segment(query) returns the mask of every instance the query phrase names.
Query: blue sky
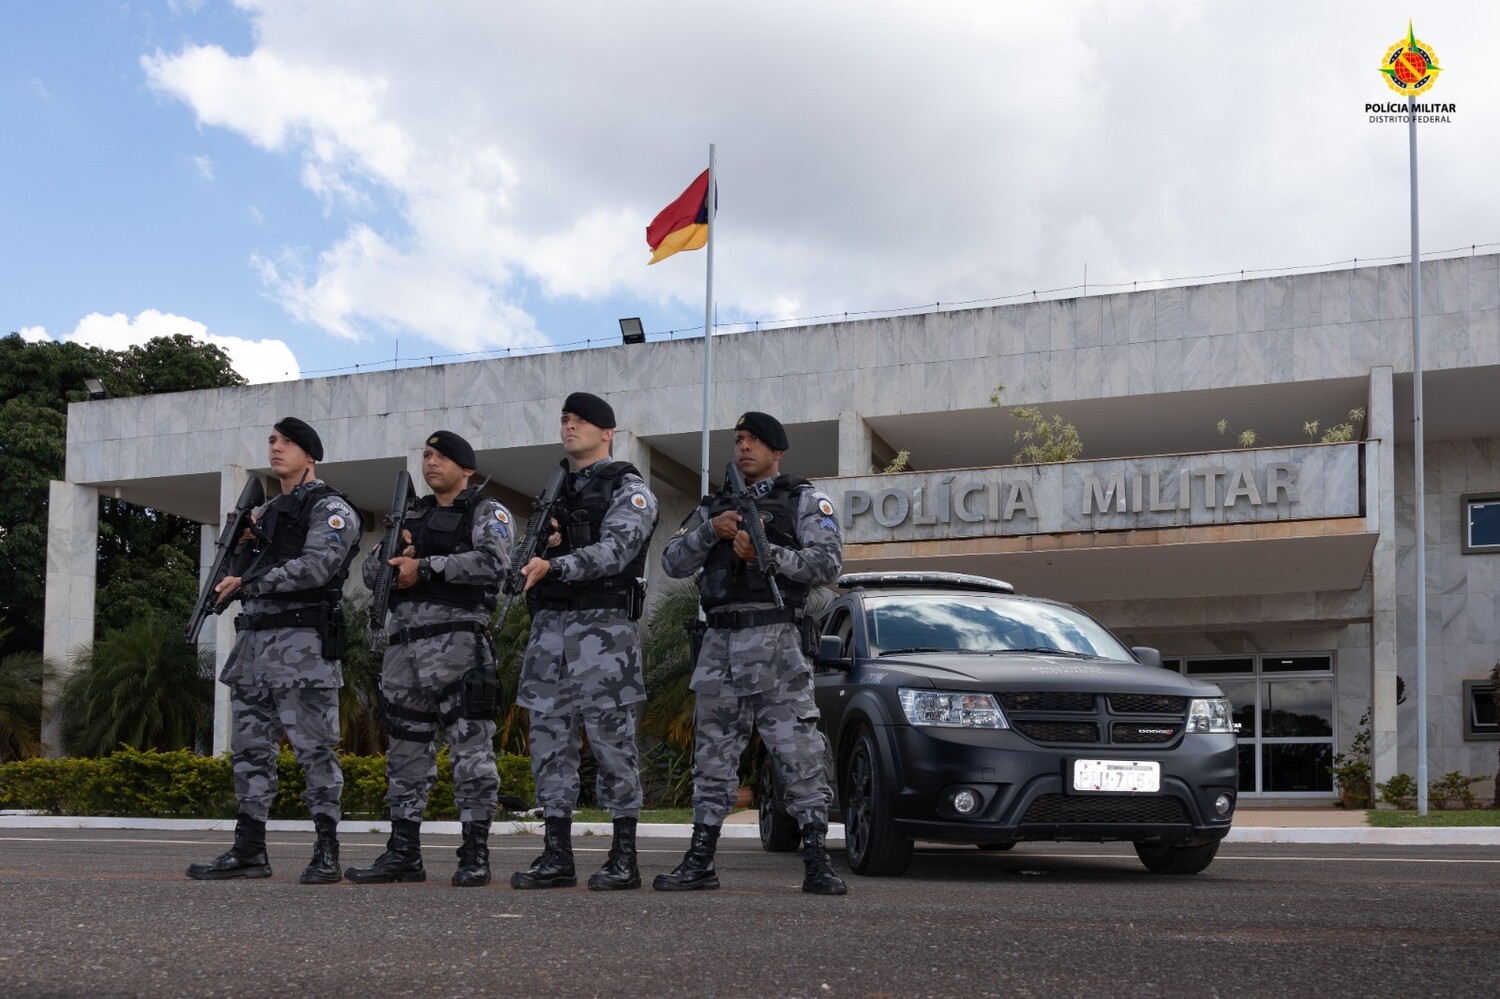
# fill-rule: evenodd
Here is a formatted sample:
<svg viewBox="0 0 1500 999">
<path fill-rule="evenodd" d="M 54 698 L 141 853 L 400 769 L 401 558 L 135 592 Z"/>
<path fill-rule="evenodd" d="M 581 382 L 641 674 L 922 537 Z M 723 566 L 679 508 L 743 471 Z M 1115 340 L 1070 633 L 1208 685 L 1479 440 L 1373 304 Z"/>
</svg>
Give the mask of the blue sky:
<svg viewBox="0 0 1500 999">
<path fill-rule="evenodd" d="M 218 338 L 249 378 L 267 380 L 372 364 L 407 359 L 616 337 L 619 316 L 641 316 L 653 336 L 701 324 L 704 253 L 683 254 L 648 269 L 643 226 L 705 166 L 708 142 L 718 143 L 721 185 L 716 287 L 721 322 L 768 320 L 1004 297 L 1035 289 L 1108 283 L 1398 255 L 1407 251 L 1406 128 L 1368 122 L 1364 102 L 1393 100 L 1374 68 L 1411 17 L 1446 69 L 1427 100 L 1457 103 L 1452 123 L 1422 126 L 1423 249 L 1500 242 L 1500 204 L 1491 181 L 1500 139 L 1500 13 L 1478 5 L 1324 4 L 1006 4 L 961 0 L 706 5 L 664 0 L 543 5 L 477 0 L 415 5 L 401 0 L 103 2 L 11 0 L 0 6 L 0 125 L 9 142 L 0 164 L 0 330 L 118 347 L 171 331 Z"/>
</svg>

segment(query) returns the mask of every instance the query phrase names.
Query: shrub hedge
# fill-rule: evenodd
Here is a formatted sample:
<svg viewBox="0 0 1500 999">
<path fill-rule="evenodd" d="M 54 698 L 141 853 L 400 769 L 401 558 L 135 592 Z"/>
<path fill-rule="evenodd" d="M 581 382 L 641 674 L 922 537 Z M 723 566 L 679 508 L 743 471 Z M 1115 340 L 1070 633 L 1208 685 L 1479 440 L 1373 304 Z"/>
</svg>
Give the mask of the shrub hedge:
<svg viewBox="0 0 1500 999">
<path fill-rule="evenodd" d="M 0 809 L 36 811 L 54 815 L 210 818 L 232 818 L 237 812 L 229 757 L 204 757 L 186 750 L 163 752 L 124 749 L 104 758 L 27 759 L 0 765 Z M 384 798 L 387 788 L 384 756 L 339 755 L 345 781 L 342 798 L 343 813 L 350 818 L 383 818 L 387 814 Z M 270 811 L 273 819 L 304 819 L 310 816 L 300 797 L 305 785 L 303 771 L 289 748 L 283 748 L 278 759 L 279 791 Z M 497 754 L 501 793 L 529 802 L 535 798 L 529 758 L 512 754 Z M 425 816 L 431 819 L 457 819 L 447 746 L 438 748 L 437 777 Z"/>
</svg>

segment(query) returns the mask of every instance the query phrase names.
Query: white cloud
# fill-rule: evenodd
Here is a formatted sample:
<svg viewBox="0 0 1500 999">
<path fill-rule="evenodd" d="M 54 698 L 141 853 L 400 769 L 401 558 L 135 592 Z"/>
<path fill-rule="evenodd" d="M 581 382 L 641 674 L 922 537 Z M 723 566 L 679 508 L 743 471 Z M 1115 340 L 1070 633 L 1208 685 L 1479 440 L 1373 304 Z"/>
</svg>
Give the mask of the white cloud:
<svg viewBox="0 0 1500 999">
<path fill-rule="evenodd" d="M 724 316 L 781 317 L 971 300 L 1081 283 L 1085 264 L 1091 284 L 1398 253 L 1404 244 L 1404 135 L 1366 122 L 1361 105 L 1384 96 L 1374 61 L 1405 28 L 1408 11 L 1390 0 L 1350 6 L 1271 2 L 1250 6 L 1171 2 L 1022 5 L 963 0 L 835 0 L 727 5 L 579 0 L 562 16 L 554 5 L 366 0 L 357 7 L 286 0 L 238 0 L 253 22 L 255 45 L 242 56 L 205 44 L 143 58 L 150 85 L 189 106 L 201 124 L 232 130 L 259 148 L 293 158 L 300 182 L 319 198 L 340 236 L 307 252 L 265 248 L 254 262 L 270 291 L 291 315 L 351 340 L 412 330 L 457 351 L 535 341 L 540 335 L 533 296 L 590 301 L 618 294 L 689 305 L 702 301 L 702 265 L 681 257 L 647 270 L 643 226 L 703 168 L 708 141 L 718 141 L 722 213 L 716 241 L 716 294 Z M 1436 8 L 1419 28 L 1455 68 L 1443 98 L 1461 103 L 1459 122 L 1426 132 L 1424 243 L 1437 249 L 1500 235 L 1500 208 L 1475 164 L 1494 161 L 1499 141 L 1482 112 L 1500 102 L 1500 76 L 1456 69 L 1486 65 L 1500 31 L 1496 8 L 1468 8 L 1461 14 Z"/>
<path fill-rule="evenodd" d="M 122 313 L 109 314 L 91 313 L 83 318 L 72 332 L 64 336 L 63 340 L 118 352 L 145 343 L 154 337 L 184 334 L 219 347 L 227 354 L 234 369 L 252 384 L 300 378 L 300 366 L 287 344 L 277 339 L 249 340 L 236 337 L 210 334 L 203 323 L 180 316 L 149 309 L 140 313 L 132 320 Z"/>
<path fill-rule="evenodd" d="M 203 179 L 212 180 L 214 177 L 214 163 L 212 157 L 205 155 L 193 156 L 194 165 L 199 174 Z"/>
<path fill-rule="evenodd" d="M 29 88 L 36 97 L 45 100 L 50 100 L 52 95 L 42 80 L 34 77 L 28 81 Z"/>
<path fill-rule="evenodd" d="M 44 327 L 38 326 L 23 326 L 17 331 L 23 340 L 31 343 L 48 342 L 52 339 L 47 333 Z"/>
</svg>

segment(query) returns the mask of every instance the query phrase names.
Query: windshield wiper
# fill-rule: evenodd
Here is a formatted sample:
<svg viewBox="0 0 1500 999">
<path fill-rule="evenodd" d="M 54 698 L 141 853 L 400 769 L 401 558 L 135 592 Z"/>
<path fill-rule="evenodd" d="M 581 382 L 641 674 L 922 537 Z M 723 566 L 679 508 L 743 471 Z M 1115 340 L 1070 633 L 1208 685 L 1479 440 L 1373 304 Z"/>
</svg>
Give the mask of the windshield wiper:
<svg viewBox="0 0 1500 999">
<path fill-rule="evenodd" d="M 904 648 L 882 650 L 877 654 L 882 657 L 891 655 L 925 653 L 944 653 L 962 651 L 949 648 L 937 647 L 912 647 Z"/>
<path fill-rule="evenodd" d="M 1086 653 L 1049 647 L 1033 647 L 1029 648 L 1011 648 L 988 650 L 993 654 L 1038 654 L 1053 655 L 1080 658 L 1100 658 L 1095 655 Z"/>
</svg>

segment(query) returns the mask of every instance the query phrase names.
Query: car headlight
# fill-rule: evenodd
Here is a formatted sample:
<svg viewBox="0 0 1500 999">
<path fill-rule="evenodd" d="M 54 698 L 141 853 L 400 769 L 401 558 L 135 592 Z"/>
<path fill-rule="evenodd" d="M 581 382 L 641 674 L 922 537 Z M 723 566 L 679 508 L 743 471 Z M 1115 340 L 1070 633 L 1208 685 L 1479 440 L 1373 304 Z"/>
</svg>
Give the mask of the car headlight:
<svg viewBox="0 0 1500 999">
<path fill-rule="evenodd" d="M 899 691 L 901 704 L 908 720 L 912 725 L 969 728 L 1000 729 L 1009 727 L 994 695 L 984 693 L 951 692 L 904 688 Z"/>
<path fill-rule="evenodd" d="M 1197 698 L 1190 700 L 1185 732 L 1190 733 L 1213 733 L 1234 734 L 1235 728 L 1232 719 L 1232 710 L 1228 698 Z"/>
</svg>

